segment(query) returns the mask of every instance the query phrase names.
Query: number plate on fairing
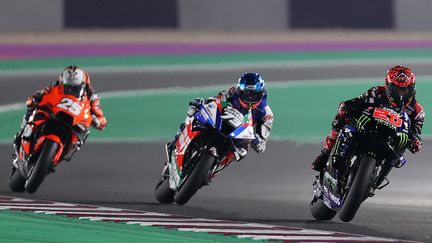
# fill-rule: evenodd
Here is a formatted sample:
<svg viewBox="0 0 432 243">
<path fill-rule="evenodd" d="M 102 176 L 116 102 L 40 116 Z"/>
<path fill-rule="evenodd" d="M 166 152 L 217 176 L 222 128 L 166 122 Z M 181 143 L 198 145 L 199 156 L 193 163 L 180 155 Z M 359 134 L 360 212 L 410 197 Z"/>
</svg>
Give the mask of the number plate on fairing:
<svg viewBox="0 0 432 243">
<path fill-rule="evenodd" d="M 374 111 L 373 116 L 377 121 L 378 122 L 391 127 L 400 128 L 402 125 L 403 120 L 399 117 L 399 114 L 392 110 L 384 107 L 382 108 L 376 108 Z"/>
</svg>

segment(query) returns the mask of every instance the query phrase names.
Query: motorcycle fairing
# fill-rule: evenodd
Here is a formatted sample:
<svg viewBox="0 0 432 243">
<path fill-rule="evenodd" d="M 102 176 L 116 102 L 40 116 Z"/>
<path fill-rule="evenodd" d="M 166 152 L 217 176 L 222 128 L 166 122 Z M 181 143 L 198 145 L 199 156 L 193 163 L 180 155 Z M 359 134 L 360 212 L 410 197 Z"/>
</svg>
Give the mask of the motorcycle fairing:
<svg viewBox="0 0 432 243">
<path fill-rule="evenodd" d="M 184 178 L 181 178 L 181 174 L 185 153 L 191 142 L 197 135 L 201 133 L 201 131 L 193 131 L 193 122 L 194 118 L 187 117 L 185 121 L 185 126 L 176 141 L 175 149 L 171 154 L 170 160 L 168 162 L 168 167 L 170 175 L 170 188 L 175 190 L 179 185 L 183 182 Z"/>
<path fill-rule="evenodd" d="M 64 93 L 63 86 L 56 86 L 48 94 L 44 95 L 35 112 L 29 117 L 29 121 L 24 131 L 20 152 L 18 153 L 20 161 L 29 159 L 30 155 L 37 153 L 46 138 L 60 144 L 53 162 L 56 167 L 61 160 L 61 156 L 64 150 L 69 148 L 64 147 L 65 145 L 57 135 L 53 134 L 45 134 L 37 138 L 33 138 L 33 133 L 46 123 L 53 119 L 58 119 L 57 115 L 61 113 L 68 114 L 71 118 L 71 126 L 80 126 L 85 129 L 89 129 L 91 125 L 92 119 L 90 115 L 90 102 L 85 95 L 81 99 Z M 77 141 L 76 135 L 71 127 L 71 141 Z"/>
<path fill-rule="evenodd" d="M 396 143 L 397 147 L 402 148 L 407 145 L 409 124 L 409 118 L 406 112 L 398 113 L 391 109 L 386 107 L 378 107 L 373 110 L 372 116 L 378 124 L 381 124 L 397 131 L 398 140 Z M 316 190 L 322 194 L 324 203 L 330 208 L 334 210 L 340 209 L 343 205 L 343 199 L 339 189 L 337 172 L 330 170 L 325 171 L 323 175 L 322 190 Z M 368 117 L 366 115 L 362 115 L 356 122 L 357 127 L 349 125 L 344 126 L 338 136 L 331 154 L 329 158 L 329 163 L 336 150 L 338 152 L 338 156 L 344 157 L 349 147 L 349 143 L 359 130 L 356 128 L 364 129 L 364 124 L 368 122 L 364 119 Z M 357 156 L 355 156 L 348 161 L 348 166 L 352 167 L 357 160 Z M 393 164 L 394 167 L 400 167 L 407 162 L 401 155 L 399 166 Z M 372 156 L 376 156 L 372 151 L 367 153 Z M 321 195 L 315 195 L 318 197 Z"/>
<path fill-rule="evenodd" d="M 170 175 L 170 188 L 175 190 L 182 184 L 186 177 L 182 178 L 182 172 L 185 154 L 192 140 L 202 132 L 199 130 L 194 130 L 194 124 L 197 123 L 210 126 L 219 131 L 222 129 L 222 111 L 228 106 L 228 102 L 224 101 L 218 97 L 213 101 L 202 105 L 199 111 L 192 117 L 187 117 L 185 120 L 185 125 L 178 138 L 177 137 L 175 148 L 168 162 L 168 167 Z M 252 113 L 250 109 L 247 115 L 243 116 L 242 114 L 242 124 L 233 130 L 233 132 L 227 136 L 232 139 L 251 140 L 255 139 L 255 133 L 253 127 Z M 233 153 L 232 153 L 224 159 L 224 165 L 222 168 L 230 163 L 226 160 L 234 158 Z"/>
</svg>

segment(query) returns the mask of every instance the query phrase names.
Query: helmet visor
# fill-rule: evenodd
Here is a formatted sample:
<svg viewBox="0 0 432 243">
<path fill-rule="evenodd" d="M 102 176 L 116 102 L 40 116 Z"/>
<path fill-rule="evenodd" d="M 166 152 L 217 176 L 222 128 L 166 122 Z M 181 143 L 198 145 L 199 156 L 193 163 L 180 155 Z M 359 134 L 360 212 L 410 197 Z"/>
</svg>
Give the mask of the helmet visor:
<svg viewBox="0 0 432 243">
<path fill-rule="evenodd" d="M 410 101 L 414 93 L 415 88 L 414 85 L 406 86 L 407 87 L 402 87 L 394 85 L 389 85 L 387 88 L 388 95 L 391 100 L 399 106 L 399 105 L 406 104 Z"/>
<path fill-rule="evenodd" d="M 258 91 L 252 90 L 242 90 L 240 93 L 240 99 L 244 102 L 248 104 L 254 104 L 260 102 L 263 97 L 263 90 Z"/>
<path fill-rule="evenodd" d="M 79 98 L 81 98 L 84 93 L 85 86 L 84 84 L 76 85 L 64 84 L 64 92 L 66 95 L 70 95 Z"/>
</svg>

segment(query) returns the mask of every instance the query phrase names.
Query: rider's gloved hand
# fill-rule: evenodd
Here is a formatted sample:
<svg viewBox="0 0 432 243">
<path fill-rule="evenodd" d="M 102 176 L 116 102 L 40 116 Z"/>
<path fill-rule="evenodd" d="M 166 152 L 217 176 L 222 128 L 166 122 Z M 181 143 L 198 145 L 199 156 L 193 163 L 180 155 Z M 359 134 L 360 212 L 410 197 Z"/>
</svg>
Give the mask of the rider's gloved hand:
<svg viewBox="0 0 432 243">
<path fill-rule="evenodd" d="M 252 140 L 251 146 L 257 153 L 261 153 L 265 151 L 266 147 L 266 141 L 263 139 L 258 135 L 257 135 L 255 140 L 253 142 Z"/>
<path fill-rule="evenodd" d="M 420 137 L 416 135 L 414 135 L 414 138 L 413 138 L 411 143 L 409 147 L 409 149 L 412 153 L 416 153 L 417 152 L 421 149 L 422 145 L 422 141 Z"/>
<path fill-rule="evenodd" d="M 188 104 L 190 105 L 187 112 L 187 114 L 190 118 L 191 117 L 195 114 L 204 103 L 204 99 L 200 98 L 196 98 L 191 102 Z"/>
<path fill-rule="evenodd" d="M 100 129 L 100 127 L 101 123 L 99 119 L 96 115 L 92 115 L 92 124 L 91 124 L 94 128 L 99 129 Z"/>
<path fill-rule="evenodd" d="M 234 152 L 235 158 L 237 162 L 244 158 L 247 154 L 247 149 L 243 148 L 236 148 Z"/>
<path fill-rule="evenodd" d="M 36 107 L 42 99 L 43 95 L 41 92 L 35 92 L 37 93 L 27 98 L 26 102 L 26 106 L 29 107 Z"/>
</svg>

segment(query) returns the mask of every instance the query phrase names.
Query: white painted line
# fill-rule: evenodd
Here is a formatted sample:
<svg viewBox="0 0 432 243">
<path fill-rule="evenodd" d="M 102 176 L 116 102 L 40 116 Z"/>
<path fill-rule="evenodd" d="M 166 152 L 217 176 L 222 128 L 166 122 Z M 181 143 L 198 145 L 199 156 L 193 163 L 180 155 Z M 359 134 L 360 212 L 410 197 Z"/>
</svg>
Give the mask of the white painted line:
<svg viewBox="0 0 432 243">
<path fill-rule="evenodd" d="M 6 105 L 4 105 L 0 106 L 0 113 L 6 112 L 14 110 L 23 110 L 25 109 L 25 105 L 24 102 L 19 102 L 21 103 L 14 103 Z"/>
<path fill-rule="evenodd" d="M 26 202 L 30 202 L 35 200 L 30 199 L 20 198 L 11 198 L 11 201 L 17 202 L 15 201 Z"/>
<path fill-rule="evenodd" d="M 261 235 L 270 234 L 282 234 L 280 235 L 287 234 L 294 235 L 307 234 L 330 235 L 334 234 L 337 232 L 328 231 L 312 230 L 302 229 L 296 230 L 298 229 L 288 230 L 282 230 L 262 229 L 263 230 L 255 229 L 227 229 L 207 228 L 209 229 L 203 228 L 187 228 L 181 227 L 183 228 L 178 228 L 179 231 L 201 232 L 214 233 L 219 233 L 242 234 L 263 234 Z"/>
<path fill-rule="evenodd" d="M 126 224 L 139 224 L 143 226 L 150 226 L 154 225 L 161 226 L 194 226 L 198 227 L 202 226 L 223 227 L 246 227 L 244 228 L 251 227 L 273 228 L 271 227 L 273 226 L 263 225 L 254 224 L 234 223 L 188 223 L 168 222 L 162 222 L 158 221 L 152 222 L 153 221 L 147 222 L 142 222 L 139 221 L 135 222 L 129 222 Z"/>
<path fill-rule="evenodd" d="M 89 217 L 85 216 L 87 217 L 79 217 L 79 219 L 101 220 L 111 220 L 128 221 L 157 222 L 187 222 L 192 221 L 213 222 L 222 222 L 222 220 L 205 219 L 199 218 L 171 218 L 167 217 L 163 218 L 152 218 L 138 217 L 134 218 L 128 217 Z"/>
<path fill-rule="evenodd" d="M 67 210 L 61 211 L 46 211 L 40 210 L 42 211 L 35 211 L 35 213 L 57 214 L 62 214 L 75 215 L 73 214 L 80 215 L 96 215 L 94 216 L 103 215 L 109 215 L 122 217 L 127 216 L 161 216 L 170 217 L 171 215 L 160 213 L 154 213 L 150 212 L 142 213 L 119 212 L 98 212 L 98 210 L 88 211 L 77 211 L 71 212 Z M 113 211 L 115 210 L 110 210 Z"/>
<path fill-rule="evenodd" d="M 123 209 L 114 208 L 106 207 L 97 207 L 97 210 L 106 211 L 123 211 Z"/>
<path fill-rule="evenodd" d="M 0 206 L 21 206 L 19 207 L 31 206 L 35 207 L 42 206 L 47 207 L 51 206 L 66 207 L 76 207 L 76 205 L 69 204 L 63 203 L 24 203 L 18 202 L 20 203 L 10 203 L 12 202 L 6 203 L 2 202 L 1 201 Z"/>
<path fill-rule="evenodd" d="M 0 206 L 0 208 L 12 209 L 19 210 L 30 210 L 47 211 L 51 211 L 62 210 L 69 211 L 67 210 L 74 211 L 82 211 L 87 210 L 94 211 L 92 212 L 99 210 L 96 208 L 91 208 L 75 207 L 65 208 L 67 207 L 61 208 L 63 207 L 40 207 L 22 206 Z M 109 210 L 112 211 L 118 211 L 116 210 Z"/>
<path fill-rule="evenodd" d="M 333 236 L 324 236 L 326 235 L 318 236 L 285 236 L 263 235 L 258 235 L 260 236 L 252 235 L 239 235 L 236 237 L 243 238 L 251 238 L 254 240 L 296 240 L 300 241 L 305 240 L 311 241 L 309 240 L 332 241 L 342 241 L 361 242 L 374 241 L 393 242 L 398 240 L 373 237 L 357 236 L 359 237 L 353 236 L 349 237 L 341 236 L 337 237 Z"/>
<path fill-rule="evenodd" d="M 314 59 L 306 60 L 292 60 L 270 61 L 254 61 L 242 63 L 237 62 L 215 63 L 193 64 L 180 64 L 158 65 L 141 64 L 130 66 L 116 65 L 100 67 L 90 66 L 87 68 L 89 72 L 94 74 L 103 73 L 147 73 L 168 72 L 191 71 L 210 71 L 231 70 L 263 68 L 293 68 L 316 67 L 352 66 L 362 66 L 381 65 L 385 63 L 389 66 L 393 66 L 402 63 L 409 63 L 413 66 L 420 64 L 432 64 L 432 58 L 420 57 L 390 57 L 388 58 L 374 58 L 328 59 L 318 60 Z M 59 69 L 57 68 L 40 68 L 38 69 L 25 68 L 21 69 L 9 70 L 0 70 L 0 77 L 20 76 L 24 77 L 40 75 L 58 75 Z"/>
</svg>

